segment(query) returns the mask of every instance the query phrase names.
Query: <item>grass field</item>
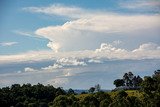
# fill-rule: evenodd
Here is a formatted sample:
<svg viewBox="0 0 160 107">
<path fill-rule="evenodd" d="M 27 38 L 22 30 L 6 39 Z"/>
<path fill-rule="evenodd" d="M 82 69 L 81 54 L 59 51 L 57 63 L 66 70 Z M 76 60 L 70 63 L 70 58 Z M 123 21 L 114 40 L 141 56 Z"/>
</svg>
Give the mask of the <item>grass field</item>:
<svg viewBox="0 0 160 107">
<path fill-rule="evenodd" d="M 144 93 L 137 90 L 127 90 L 125 91 L 128 95 L 129 96 L 136 96 L 134 97 L 142 98 L 143 94 Z M 76 95 L 74 96 L 80 99 L 84 99 L 86 96 L 93 95 L 91 94 L 86 93 L 88 94 L 82 94 Z M 105 93 L 110 95 L 112 99 L 117 95 L 118 91 L 114 92 L 107 92 Z"/>
</svg>

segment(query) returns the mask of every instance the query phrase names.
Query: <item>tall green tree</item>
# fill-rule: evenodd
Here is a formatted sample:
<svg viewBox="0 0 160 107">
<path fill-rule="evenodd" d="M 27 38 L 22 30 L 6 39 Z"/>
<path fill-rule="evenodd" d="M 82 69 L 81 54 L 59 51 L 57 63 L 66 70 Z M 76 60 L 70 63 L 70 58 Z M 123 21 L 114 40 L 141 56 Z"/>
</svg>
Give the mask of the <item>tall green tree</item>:
<svg viewBox="0 0 160 107">
<path fill-rule="evenodd" d="M 75 94 L 74 90 L 70 88 L 68 91 L 69 96 L 71 94 Z"/>
<path fill-rule="evenodd" d="M 114 80 L 114 83 L 113 83 L 116 87 L 123 86 L 124 86 L 124 82 L 125 83 L 123 79 L 118 79 Z"/>
<path fill-rule="evenodd" d="M 88 91 L 89 93 L 93 93 L 95 91 L 95 87 L 91 87 Z"/>
</svg>

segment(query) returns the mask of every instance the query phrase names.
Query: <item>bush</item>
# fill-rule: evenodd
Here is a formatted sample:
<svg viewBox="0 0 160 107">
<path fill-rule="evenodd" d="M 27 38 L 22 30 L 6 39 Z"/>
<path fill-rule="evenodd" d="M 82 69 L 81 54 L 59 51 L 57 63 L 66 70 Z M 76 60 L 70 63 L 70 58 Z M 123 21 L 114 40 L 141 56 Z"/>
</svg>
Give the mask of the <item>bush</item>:
<svg viewBox="0 0 160 107">
<path fill-rule="evenodd" d="M 88 95 L 90 96 L 86 96 L 81 102 L 81 106 L 88 107 L 99 107 L 99 101 L 92 95 Z"/>
<path fill-rule="evenodd" d="M 100 102 L 100 107 L 108 107 L 111 102 L 107 99 L 105 99 Z"/>
</svg>

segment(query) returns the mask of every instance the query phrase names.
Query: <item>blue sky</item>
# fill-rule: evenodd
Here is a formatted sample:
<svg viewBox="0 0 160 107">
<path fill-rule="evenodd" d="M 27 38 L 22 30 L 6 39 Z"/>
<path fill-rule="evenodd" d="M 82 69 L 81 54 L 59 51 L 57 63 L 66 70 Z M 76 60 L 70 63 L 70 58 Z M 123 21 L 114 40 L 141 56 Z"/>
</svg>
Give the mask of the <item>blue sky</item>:
<svg viewBox="0 0 160 107">
<path fill-rule="evenodd" d="M 160 36 L 159 38 L 160 30 L 160 20 L 159 22 L 160 14 L 160 0 L 134 0 L 136 1 L 128 0 L 103 0 L 99 1 L 95 0 L 36 0 L 29 1 L 25 0 L 1 0 L 0 3 L 0 75 L 0 86 L 6 86 L 15 83 L 20 83 L 20 84 L 29 82 L 35 84 L 39 82 L 46 84 L 51 84 L 57 87 L 61 86 L 65 88 L 87 88 L 95 84 L 100 83 L 103 88 L 109 89 L 114 88 L 112 83 L 116 78 L 120 78 L 123 74 L 125 72 L 131 71 L 137 75 L 151 75 L 155 69 L 159 69 L 160 55 Z M 83 80 L 88 81 L 79 86 L 77 84 Z M 105 81 L 109 81 L 110 83 L 105 84 Z M 118 67 L 114 66 L 118 63 Z M 110 78 L 111 74 L 114 78 Z M 23 81 L 20 79 L 25 78 Z"/>
</svg>

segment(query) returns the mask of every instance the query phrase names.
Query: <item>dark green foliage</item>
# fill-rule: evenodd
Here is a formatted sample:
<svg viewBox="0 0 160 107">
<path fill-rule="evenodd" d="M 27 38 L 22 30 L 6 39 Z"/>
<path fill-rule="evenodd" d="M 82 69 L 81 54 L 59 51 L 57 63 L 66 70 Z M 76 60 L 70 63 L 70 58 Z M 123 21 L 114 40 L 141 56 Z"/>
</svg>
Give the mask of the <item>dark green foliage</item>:
<svg viewBox="0 0 160 107">
<path fill-rule="evenodd" d="M 18 102 L 15 106 L 16 107 L 25 107 L 23 103 L 22 102 Z"/>
<path fill-rule="evenodd" d="M 110 102 L 112 101 L 110 95 L 106 93 L 101 91 L 102 92 L 98 92 L 94 94 L 94 97 L 97 98 L 98 101 L 100 102 L 106 99 Z"/>
<path fill-rule="evenodd" d="M 151 77 L 148 76 L 144 78 L 144 81 L 142 83 L 142 90 L 144 93 L 144 103 L 146 106 L 147 107 L 158 107 L 160 104 L 160 70 L 156 70 L 158 71 L 155 71 L 153 76 Z"/>
<path fill-rule="evenodd" d="M 112 103 L 110 103 L 109 107 L 129 107 L 129 103 L 126 98 L 127 98 L 128 94 L 124 91 L 122 90 L 123 91 L 119 91 L 115 97 Z"/>
<path fill-rule="evenodd" d="M 88 94 L 85 93 L 80 95 L 75 95 L 74 90 L 70 89 L 69 89 L 67 93 L 61 87 L 55 88 L 51 85 L 45 86 L 41 84 L 34 85 L 28 84 L 23 84 L 22 86 L 18 84 L 14 84 L 10 87 L 8 87 L 0 88 L 0 107 L 53 107 L 159 107 L 160 103 L 160 70 L 157 70 L 152 76 L 148 76 L 144 77 L 144 80 L 138 76 L 134 76 L 131 72 L 125 74 L 123 78 L 125 79 L 121 80 L 123 79 L 115 80 L 114 83 L 115 85 L 118 84 L 117 86 L 123 86 L 125 80 L 125 84 L 132 87 L 141 85 L 141 90 L 137 90 L 133 92 L 138 94 L 136 94 L 130 93 L 134 90 L 125 91 L 123 90 L 114 92 L 110 92 L 108 93 L 100 91 L 100 86 L 99 84 L 94 87 L 91 87 L 89 90 L 90 93 Z"/>
<path fill-rule="evenodd" d="M 39 107 L 48 107 L 48 104 L 44 102 L 40 102 L 39 105 Z"/>
<path fill-rule="evenodd" d="M 72 106 L 75 107 L 73 105 L 77 106 L 78 107 L 79 106 L 78 101 L 78 99 L 73 96 L 68 97 L 65 95 L 60 95 L 58 96 L 54 99 L 53 104 L 52 106 L 55 107 L 63 107 Z"/>
<path fill-rule="evenodd" d="M 135 75 L 131 72 L 127 72 L 129 73 L 125 73 L 123 76 L 123 79 L 116 79 L 113 83 L 117 88 L 114 90 L 121 90 L 124 89 L 122 90 L 126 89 L 124 90 L 131 89 L 137 89 L 141 88 L 139 87 L 143 80 L 139 75 L 137 76 L 133 76 Z"/>
<path fill-rule="evenodd" d="M 100 107 L 108 107 L 111 102 L 109 101 L 107 100 L 109 99 L 105 99 L 100 102 Z"/>
<path fill-rule="evenodd" d="M 69 104 L 69 101 L 67 97 L 68 96 L 60 95 L 54 99 L 53 103 L 53 107 L 66 107 L 67 105 L 68 102 Z"/>
<path fill-rule="evenodd" d="M 117 79 L 114 81 L 114 85 L 117 87 L 122 86 L 124 86 L 124 82 L 125 83 L 123 79 Z"/>
<path fill-rule="evenodd" d="M 129 107 L 129 105 L 126 99 L 124 98 L 119 98 L 115 100 L 114 99 L 114 103 L 113 101 L 109 106 L 110 107 Z"/>
<path fill-rule="evenodd" d="M 38 107 L 46 105 L 48 106 L 48 103 L 54 100 L 55 97 L 58 92 L 58 95 L 65 95 L 65 91 L 63 89 L 57 88 L 57 89 L 52 86 L 48 85 L 49 86 L 45 86 L 41 84 L 33 85 L 33 86 L 30 84 L 24 84 L 21 86 L 18 84 L 14 84 L 10 87 L 7 87 L 0 89 L 0 105 L 1 107 L 5 107 L 16 106 L 16 107 L 21 106 L 28 106 L 33 107 L 38 106 Z"/>
<path fill-rule="evenodd" d="M 95 96 L 98 100 L 100 103 L 100 105 L 98 106 L 103 107 L 108 107 L 111 102 L 112 104 L 112 100 L 110 96 L 110 95 L 103 92 L 99 92 L 95 94 Z"/>
<path fill-rule="evenodd" d="M 69 95 L 74 94 L 75 94 L 74 90 L 70 88 L 68 91 L 68 93 Z"/>
<path fill-rule="evenodd" d="M 133 76 L 132 72 L 127 72 L 129 73 L 125 73 L 123 77 L 124 82 L 125 80 L 125 85 L 128 86 L 132 86 L 133 85 L 132 82 Z"/>
<path fill-rule="evenodd" d="M 67 94 L 66 93 L 61 87 L 58 87 L 56 90 L 56 96 L 63 95 Z"/>
<path fill-rule="evenodd" d="M 152 94 L 152 92 L 156 90 L 155 86 L 155 82 L 156 82 L 153 78 L 148 76 L 148 77 L 146 76 L 145 78 L 144 76 L 144 81 L 142 83 L 143 88 L 142 89 L 144 92 L 150 95 Z"/>
<path fill-rule="evenodd" d="M 130 98 L 128 95 L 127 99 L 129 106 L 130 107 L 143 107 L 143 103 L 139 100 L 141 99 L 138 99 L 138 98 L 134 96 L 130 96 Z"/>
<path fill-rule="evenodd" d="M 36 103 L 30 103 L 29 102 L 28 107 L 38 107 L 38 104 Z"/>
<path fill-rule="evenodd" d="M 81 101 L 81 106 L 84 107 L 99 107 L 99 101 L 92 95 L 90 95 L 86 97 Z"/>
<path fill-rule="evenodd" d="M 95 91 L 95 87 L 91 87 L 88 91 L 89 93 L 93 93 Z"/>
<path fill-rule="evenodd" d="M 119 91 L 116 97 L 120 99 L 123 98 L 125 98 L 129 95 L 123 90 L 121 91 Z"/>
</svg>

